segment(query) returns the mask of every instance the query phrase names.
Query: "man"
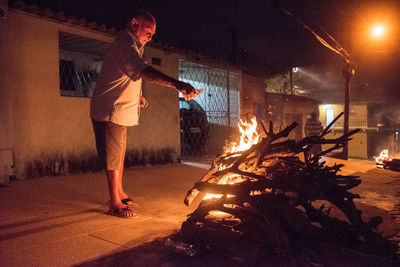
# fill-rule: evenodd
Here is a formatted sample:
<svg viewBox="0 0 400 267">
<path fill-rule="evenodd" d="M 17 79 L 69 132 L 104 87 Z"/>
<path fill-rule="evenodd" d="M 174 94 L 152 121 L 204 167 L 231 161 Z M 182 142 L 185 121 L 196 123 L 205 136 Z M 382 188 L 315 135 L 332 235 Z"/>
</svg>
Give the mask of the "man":
<svg viewBox="0 0 400 267">
<path fill-rule="evenodd" d="M 317 119 L 317 116 L 315 112 L 310 113 L 310 117 L 307 121 L 305 125 L 305 132 L 307 137 L 316 136 L 320 135 L 322 133 L 323 129 L 321 122 Z M 313 145 L 309 152 L 310 154 L 315 156 L 316 155 L 322 151 L 321 146 L 321 144 L 315 144 L 317 145 Z"/>
<path fill-rule="evenodd" d="M 146 11 L 141 11 L 134 14 L 125 31 L 119 34 L 110 47 L 104 59 L 103 65 L 91 100 L 90 113 L 96 140 L 96 146 L 99 158 L 106 172 L 110 197 L 109 214 L 125 218 L 131 218 L 136 215 L 132 208 L 133 202 L 125 192 L 122 183 L 123 170 L 126 145 L 126 136 L 127 126 L 138 125 L 139 109 L 147 106 L 148 102 L 141 94 L 141 78 L 145 79 L 158 84 L 174 88 L 188 100 L 197 96 L 198 92 L 190 84 L 179 81 L 160 72 L 145 63 L 142 57 L 144 46 L 152 39 L 156 29 L 156 22 L 154 17 Z"/>
</svg>

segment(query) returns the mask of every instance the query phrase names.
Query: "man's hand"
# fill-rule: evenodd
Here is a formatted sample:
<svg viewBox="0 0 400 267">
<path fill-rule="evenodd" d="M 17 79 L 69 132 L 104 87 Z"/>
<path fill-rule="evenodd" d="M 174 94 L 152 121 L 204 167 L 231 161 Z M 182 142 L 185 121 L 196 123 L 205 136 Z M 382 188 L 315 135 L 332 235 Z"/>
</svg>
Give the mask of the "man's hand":
<svg viewBox="0 0 400 267">
<path fill-rule="evenodd" d="M 204 91 L 203 89 L 196 89 L 191 85 L 188 83 L 183 82 L 171 77 L 166 75 L 150 66 L 147 66 L 146 68 L 142 70 L 140 74 L 143 78 L 148 80 L 154 83 L 160 84 L 166 86 L 175 88 L 178 92 L 182 93 L 186 101 L 194 98 Z"/>
<path fill-rule="evenodd" d="M 198 96 L 199 92 L 191 85 L 188 83 L 187 83 L 180 81 L 176 81 L 175 83 L 175 87 L 177 90 L 178 91 L 183 94 L 185 100 L 187 100 L 187 101 L 194 98 Z"/>
<path fill-rule="evenodd" d="M 148 106 L 148 102 L 141 94 L 140 96 L 140 103 L 139 103 L 141 108 L 144 108 Z"/>
</svg>

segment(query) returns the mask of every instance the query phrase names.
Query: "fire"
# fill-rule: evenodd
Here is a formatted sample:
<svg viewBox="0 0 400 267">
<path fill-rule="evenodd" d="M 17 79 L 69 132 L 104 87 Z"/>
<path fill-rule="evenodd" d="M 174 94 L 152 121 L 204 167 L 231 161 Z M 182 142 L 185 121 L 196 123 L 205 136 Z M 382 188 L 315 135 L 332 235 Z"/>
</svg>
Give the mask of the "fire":
<svg viewBox="0 0 400 267">
<path fill-rule="evenodd" d="M 257 131 L 257 122 L 256 117 L 252 117 L 249 123 L 248 121 L 240 120 L 238 124 L 239 130 L 241 134 L 239 142 L 232 142 L 228 145 L 224 147 L 224 153 L 227 154 L 248 150 L 252 145 L 259 143 L 260 136 Z M 239 175 L 231 175 L 221 179 L 218 182 L 218 184 L 233 184 L 241 182 L 245 180 Z M 209 193 L 203 198 L 204 200 L 214 198 L 219 198 L 223 196 L 220 194 L 211 194 Z M 227 166 L 219 166 L 219 170 L 224 170 Z M 227 197 L 232 197 L 231 195 L 227 195 Z"/>
<path fill-rule="evenodd" d="M 240 177 L 242 176 L 236 175 L 231 175 L 233 176 L 228 176 L 224 178 L 219 180 L 217 184 L 233 184 L 238 183 L 242 181 L 244 181 L 245 180 Z M 220 198 L 223 196 L 220 194 L 213 194 L 209 193 L 202 199 L 204 200 L 214 198 Z M 232 195 L 227 195 L 227 197 L 232 197 Z"/>
<path fill-rule="evenodd" d="M 259 141 L 260 136 L 257 131 L 257 124 L 256 117 L 252 117 L 254 118 L 251 118 L 250 122 L 248 122 L 241 120 L 238 124 L 239 129 L 241 134 L 239 143 L 233 142 L 226 147 L 225 148 L 225 153 L 232 153 L 240 151 L 244 151 L 248 149 L 253 145 L 258 143 Z"/>
<path fill-rule="evenodd" d="M 376 157 L 374 156 L 376 163 L 379 167 L 383 168 L 384 162 L 387 161 L 392 161 L 393 159 L 389 154 L 389 150 L 387 149 L 383 149 L 385 150 L 381 151 L 379 157 Z"/>
</svg>

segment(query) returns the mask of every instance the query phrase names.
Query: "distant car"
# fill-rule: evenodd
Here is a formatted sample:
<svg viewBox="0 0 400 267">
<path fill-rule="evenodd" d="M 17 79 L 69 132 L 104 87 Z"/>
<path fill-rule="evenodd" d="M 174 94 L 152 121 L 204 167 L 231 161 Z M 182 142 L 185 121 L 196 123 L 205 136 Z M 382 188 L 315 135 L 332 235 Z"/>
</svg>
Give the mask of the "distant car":
<svg viewBox="0 0 400 267">
<path fill-rule="evenodd" d="M 208 139 L 209 125 L 208 127 L 207 115 L 203 108 L 194 100 L 187 101 L 182 98 L 179 99 L 180 117 L 180 130 L 181 138 L 182 152 L 186 154 L 192 154 L 198 152 L 200 152 L 204 149 Z"/>
</svg>

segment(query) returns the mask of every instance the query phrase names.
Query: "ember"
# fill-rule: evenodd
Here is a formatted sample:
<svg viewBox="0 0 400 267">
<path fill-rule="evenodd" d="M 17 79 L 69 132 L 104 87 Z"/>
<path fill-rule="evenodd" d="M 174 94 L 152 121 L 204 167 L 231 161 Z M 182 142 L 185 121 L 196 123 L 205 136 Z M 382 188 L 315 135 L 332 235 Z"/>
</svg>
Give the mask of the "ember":
<svg viewBox="0 0 400 267">
<path fill-rule="evenodd" d="M 184 203 L 190 205 L 194 199 L 200 197 L 201 201 L 198 207 L 181 226 L 180 238 L 204 250 L 227 252 L 247 260 L 276 259 L 282 264 L 301 265 L 323 264 L 329 262 L 329 256 L 337 252 L 336 257 L 363 258 L 367 261 L 379 259 L 381 263 L 393 262 L 396 258 L 397 244 L 383 238 L 375 229 L 383 220 L 379 217 L 374 217 L 367 223 L 362 220 L 361 213 L 356 207 L 352 199 L 361 197 L 348 191 L 361 183 L 357 176 L 345 176 L 337 174 L 343 165 L 326 166 L 324 162 L 320 162 L 322 155 L 344 146 L 359 129 L 354 130 L 336 139 L 324 139 L 329 129 L 341 114 L 318 136 L 308 137 L 298 141 L 288 139 L 282 141 L 298 124 L 293 123 L 281 132 L 275 133 L 271 122 L 268 132 L 262 124 L 266 137 L 256 141 L 248 136 L 260 136 L 252 132 L 242 139 L 248 144 L 248 140 L 253 140 L 246 150 L 231 149 L 215 158 L 211 168 L 188 193 Z M 330 144 L 333 146 L 317 155 L 307 153 L 314 144 Z M 342 220 L 331 214 L 334 205 L 346 219 Z M 250 127 L 241 121 L 242 130 L 251 128 L 255 130 L 254 121 Z M 317 208 L 316 201 L 320 201 Z"/>
</svg>

